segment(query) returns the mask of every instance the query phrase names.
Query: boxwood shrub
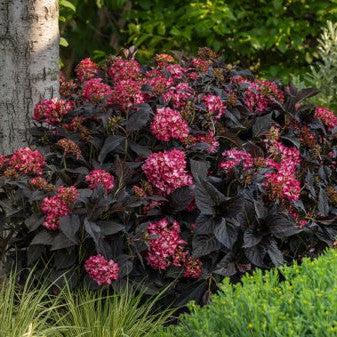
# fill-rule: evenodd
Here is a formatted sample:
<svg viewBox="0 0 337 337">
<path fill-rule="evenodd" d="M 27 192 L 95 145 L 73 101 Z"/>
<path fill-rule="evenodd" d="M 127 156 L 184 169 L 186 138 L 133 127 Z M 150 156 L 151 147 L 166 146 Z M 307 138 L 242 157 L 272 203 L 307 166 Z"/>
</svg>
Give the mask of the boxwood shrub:
<svg viewBox="0 0 337 337">
<path fill-rule="evenodd" d="M 219 280 L 228 275 L 236 280 L 244 273 L 257 267 L 268 268 L 309 255 L 314 256 L 333 243 L 337 232 L 336 219 L 337 212 L 336 137 L 337 117 L 329 110 L 306 103 L 305 99 L 317 93 L 314 89 L 299 90 L 276 81 L 264 81 L 257 79 L 249 72 L 227 66 L 211 50 L 201 49 L 197 57 L 192 59 L 166 54 L 157 55 L 153 66 L 142 66 L 134 57 L 134 50 L 125 50 L 125 57 L 110 57 L 101 68 L 89 59 L 83 60 L 76 69 L 77 79 L 71 80 L 61 79 L 61 99 L 43 100 L 35 108 L 33 117 L 35 124 L 32 130 L 34 144 L 32 148 L 20 148 L 11 155 L 1 156 L 0 202 L 2 227 L 9 235 L 13 256 L 24 266 L 38 263 L 44 271 L 46 262 L 54 277 L 70 270 L 74 285 L 84 281 L 94 287 L 121 284 L 128 278 L 134 282 L 145 281 L 151 293 L 175 281 L 173 298 L 180 303 L 191 298 L 207 299 Z"/>
<path fill-rule="evenodd" d="M 324 255 L 315 260 L 305 259 L 302 265 L 295 264 L 290 267 L 283 267 L 279 269 L 275 269 L 265 273 L 258 269 L 252 276 L 243 276 L 241 284 L 231 285 L 228 278 L 225 279 L 218 294 L 212 298 L 212 303 L 202 308 L 195 305 L 189 306 L 193 314 L 183 316 L 179 325 L 162 331 L 156 337 L 248 337 L 277 337 L 312 336 L 319 337 L 336 336 L 337 330 L 337 282 L 335 277 L 337 270 L 337 250 L 330 250 Z"/>
</svg>

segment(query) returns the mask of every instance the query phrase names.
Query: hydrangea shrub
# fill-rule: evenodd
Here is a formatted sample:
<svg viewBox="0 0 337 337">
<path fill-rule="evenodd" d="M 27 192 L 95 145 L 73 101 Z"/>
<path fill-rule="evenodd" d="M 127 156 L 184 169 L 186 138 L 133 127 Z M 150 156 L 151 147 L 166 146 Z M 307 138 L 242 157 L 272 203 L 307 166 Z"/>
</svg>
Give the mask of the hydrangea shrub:
<svg viewBox="0 0 337 337">
<path fill-rule="evenodd" d="M 305 99 L 317 93 L 312 89 L 299 90 L 275 81 L 264 81 L 254 78 L 250 72 L 228 67 L 209 50 L 203 48 L 195 59 L 187 59 L 165 54 L 157 55 L 152 67 L 141 65 L 133 58 L 114 57 L 107 60 L 105 66 L 99 66 L 89 59 L 83 60 L 76 68 L 76 80 L 60 80 L 62 98 L 42 101 L 34 108 L 34 149 L 23 148 L 8 156 L 1 156 L 1 217 L 4 229 L 13 229 L 13 246 L 23 265 L 39 264 L 42 268 L 46 262 L 56 276 L 70 269 L 75 284 L 84 281 L 96 286 L 115 285 L 128 278 L 133 281 L 146 281 L 149 291 L 153 292 L 174 281 L 175 299 L 204 298 L 223 276 L 237 278 L 256 267 L 267 268 L 320 253 L 324 247 L 333 245 L 337 231 L 337 202 L 336 147 L 337 119 L 331 111 L 305 103 Z"/>
</svg>

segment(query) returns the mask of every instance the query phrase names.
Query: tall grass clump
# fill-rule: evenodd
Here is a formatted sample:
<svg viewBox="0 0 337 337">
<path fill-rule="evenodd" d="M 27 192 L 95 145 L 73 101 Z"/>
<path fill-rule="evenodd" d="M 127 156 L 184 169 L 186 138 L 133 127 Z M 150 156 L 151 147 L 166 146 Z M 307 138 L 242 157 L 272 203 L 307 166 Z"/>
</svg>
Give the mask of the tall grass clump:
<svg viewBox="0 0 337 337">
<path fill-rule="evenodd" d="M 0 331 L 0 337 L 53 337 L 62 336 L 58 334 L 58 328 L 51 324 L 52 320 L 52 313 L 58 308 L 58 298 L 49 296 L 51 285 L 41 284 L 36 288 L 33 282 L 32 272 L 26 281 L 22 286 L 17 284 L 18 273 L 13 273 L 0 281 L 0 320 L 1 324 Z"/>
<path fill-rule="evenodd" d="M 87 337 L 149 337 L 153 335 L 172 314 L 174 310 L 166 310 L 156 311 L 155 306 L 159 299 L 159 295 L 144 301 L 144 293 L 128 286 L 112 294 L 104 294 L 103 290 L 96 292 L 84 289 L 74 292 L 68 288 L 65 288 L 62 295 L 64 303 L 62 311 L 55 311 L 55 319 L 59 325 L 64 327 L 62 332 L 64 337 L 76 337 L 80 336 Z"/>
</svg>

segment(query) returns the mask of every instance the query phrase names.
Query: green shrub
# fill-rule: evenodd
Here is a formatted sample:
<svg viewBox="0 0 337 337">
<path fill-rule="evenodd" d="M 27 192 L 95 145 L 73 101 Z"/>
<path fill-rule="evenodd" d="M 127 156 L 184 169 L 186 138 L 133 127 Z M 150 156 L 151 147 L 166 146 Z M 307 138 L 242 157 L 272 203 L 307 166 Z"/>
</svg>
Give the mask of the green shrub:
<svg viewBox="0 0 337 337">
<path fill-rule="evenodd" d="M 167 329 L 156 337 L 224 337 L 229 336 L 234 337 L 279 337 L 296 336 L 300 337 L 309 336 L 316 337 L 337 335 L 337 254 L 336 250 L 330 250 L 325 255 L 314 261 L 307 259 L 300 266 L 296 264 L 291 267 L 284 267 L 277 270 L 270 271 L 265 274 L 259 270 L 252 276 L 245 276 L 241 283 L 234 286 L 229 283 L 228 279 L 224 280 L 220 293 L 212 299 L 212 304 L 203 308 L 194 305 L 190 306 L 193 314 L 184 316 L 180 325 Z"/>
</svg>

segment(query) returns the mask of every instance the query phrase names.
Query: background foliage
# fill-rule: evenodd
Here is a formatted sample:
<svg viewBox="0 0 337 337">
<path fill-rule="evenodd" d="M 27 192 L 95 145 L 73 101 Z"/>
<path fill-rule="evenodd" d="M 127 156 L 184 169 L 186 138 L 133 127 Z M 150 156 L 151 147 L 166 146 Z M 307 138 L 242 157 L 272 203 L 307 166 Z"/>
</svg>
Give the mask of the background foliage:
<svg viewBox="0 0 337 337">
<path fill-rule="evenodd" d="M 292 81 L 299 87 L 303 88 L 306 86 L 313 86 L 319 89 L 319 94 L 312 99 L 314 103 L 329 107 L 335 111 L 337 107 L 337 87 L 336 83 L 337 75 L 337 24 L 330 21 L 328 21 L 318 41 L 318 52 L 320 61 L 316 64 L 310 66 L 310 70 L 302 76 L 293 76 Z"/>
<path fill-rule="evenodd" d="M 229 63 L 240 61 L 242 66 L 261 70 L 265 75 L 287 78 L 289 73 L 301 73 L 318 56 L 315 51 L 316 41 L 327 20 L 337 21 L 337 0 L 316 1 L 312 0 L 241 0 L 217 0 L 213 1 L 199 0 L 174 0 L 170 1 L 158 0 L 60 0 L 61 10 L 61 33 L 64 38 L 63 45 L 70 44 L 62 50 L 63 60 L 69 71 L 78 60 L 88 55 L 99 61 L 105 54 L 118 51 L 121 47 L 134 44 L 140 49 L 138 56 L 144 61 L 151 57 L 155 52 L 175 49 L 184 50 L 189 53 L 201 46 L 207 46 L 217 51 L 223 50 L 225 61 Z"/>
</svg>

